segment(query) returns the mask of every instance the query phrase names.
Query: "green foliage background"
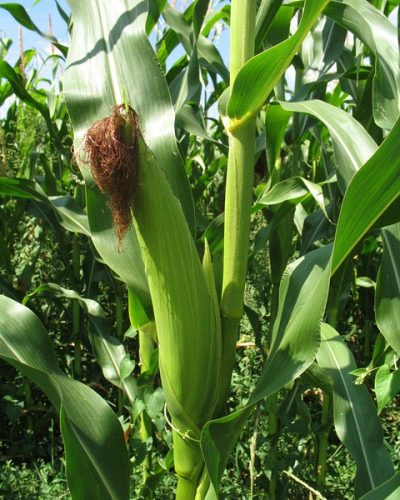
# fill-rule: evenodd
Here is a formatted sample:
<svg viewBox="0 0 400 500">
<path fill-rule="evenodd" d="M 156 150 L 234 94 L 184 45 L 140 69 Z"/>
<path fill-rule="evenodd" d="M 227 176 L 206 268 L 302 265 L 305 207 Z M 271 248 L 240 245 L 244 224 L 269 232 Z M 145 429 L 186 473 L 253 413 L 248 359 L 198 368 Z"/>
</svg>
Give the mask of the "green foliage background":
<svg viewBox="0 0 400 500">
<path fill-rule="evenodd" d="M 182 14 L 169 2 L 153 1 L 141 32 L 124 31 L 131 45 L 103 57 L 127 69 L 131 60 L 149 62 L 136 72 L 95 69 L 115 82 L 142 117 L 144 137 L 183 210 L 200 256 L 206 240 L 210 248 L 217 294 L 221 294 L 228 141 L 226 122 L 233 136 L 253 115 L 256 138 L 251 227 L 244 314 L 237 343 L 230 393 L 221 418 L 206 425 L 202 435 L 203 452 L 213 480 L 220 480 L 220 498 L 308 498 L 316 490 L 328 498 L 357 499 L 399 470 L 400 373 L 398 363 L 400 234 L 399 230 L 400 152 L 398 33 L 387 17 L 398 9 L 396 1 L 356 0 L 323 2 L 259 1 L 255 36 L 256 56 L 240 70 L 227 100 L 229 73 L 215 43 L 221 30 L 229 27 L 229 3 L 192 2 Z M 157 349 L 151 340 L 145 349 L 152 328 L 152 306 L 134 231 L 127 236 L 119 259 L 106 198 L 100 196 L 88 169 L 78 170 L 78 145 L 90 123 L 110 110 L 116 96 L 93 97 L 90 77 L 74 95 L 71 85 L 81 68 L 70 68 L 64 81 L 57 76 L 64 67 L 68 50 L 51 35 L 40 32 L 54 43 L 55 51 L 45 62 L 50 78 L 38 72 L 38 60 L 44 57 L 32 48 L 22 51 L 17 62 L 6 59 L 12 41 L 3 39 L 0 66 L 0 103 L 5 111 L 0 123 L 0 291 L 2 295 L 1 356 L 12 364 L 0 363 L 0 498 L 69 498 L 63 449 L 68 463 L 77 463 L 79 419 L 103 398 L 109 405 L 92 424 L 93 436 L 102 434 L 99 427 L 109 415 L 109 443 L 121 441 L 115 457 L 125 453 L 114 412 L 123 428 L 130 461 L 109 467 L 110 489 L 122 498 L 130 483 L 131 498 L 172 498 L 176 487 L 172 449 L 172 429 L 158 372 Z M 26 359 L 13 359 L 7 338 L 12 332 L 11 299 L 28 307 L 43 323 L 43 350 L 47 349 L 46 329 L 55 352 L 54 378 L 44 375 L 27 342 L 21 350 Z M 71 0 L 76 24 L 55 4 L 71 29 L 91 18 L 91 11 Z M 16 4 L 0 4 L 1 8 L 28 29 L 40 31 Z M 70 466 L 70 489 L 76 498 L 84 498 L 74 478 L 82 472 Z M 85 465 L 94 482 L 104 475 L 101 463 Z M 68 56 L 73 62 L 86 48 L 75 41 Z M 163 137 L 151 120 L 165 114 Z M 95 22 L 87 33 L 94 46 L 98 36 Z M 380 498 L 399 487 L 396 475 Z M 55 404 L 54 408 L 27 375 L 35 380 Z M 296 81 L 291 86 L 286 68 L 293 67 Z M 80 394 L 87 394 L 88 406 L 79 408 Z M 289 38 L 289 29 L 296 19 L 297 34 Z M 178 45 L 183 55 L 169 56 Z M 153 45 L 145 41 L 144 27 L 150 36 Z M 323 311 L 322 346 L 318 351 Z M 109 464 L 115 459 L 110 445 Z M 64 442 L 59 431 L 60 413 Z M 359 453 L 364 441 L 367 451 Z"/>
</svg>

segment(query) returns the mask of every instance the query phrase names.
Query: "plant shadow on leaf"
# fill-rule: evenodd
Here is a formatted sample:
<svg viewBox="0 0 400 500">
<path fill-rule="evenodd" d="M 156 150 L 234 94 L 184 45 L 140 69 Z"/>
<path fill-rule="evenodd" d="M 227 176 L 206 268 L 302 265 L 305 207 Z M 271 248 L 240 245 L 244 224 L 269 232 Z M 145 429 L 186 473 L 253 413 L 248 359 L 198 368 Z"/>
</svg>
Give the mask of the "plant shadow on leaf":
<svg viewBox="0 0 400 500">
<path fill-rule="evenodd" d="M 87 52 L 87 55 L 83 58 L 76 60 L 69 64 L 69 68 L 82 64 L 96 56 L 101 52 L 112 52 L 114 47 L 118 42 L 125 28 L 132 24 L 140 15 L 147 14 L 147 2 L 141 1 L 139 5 L 121 15 L 110 32 L 107 41 L 104 37 L 98 40 L 93 48 Z"/>
</svg>

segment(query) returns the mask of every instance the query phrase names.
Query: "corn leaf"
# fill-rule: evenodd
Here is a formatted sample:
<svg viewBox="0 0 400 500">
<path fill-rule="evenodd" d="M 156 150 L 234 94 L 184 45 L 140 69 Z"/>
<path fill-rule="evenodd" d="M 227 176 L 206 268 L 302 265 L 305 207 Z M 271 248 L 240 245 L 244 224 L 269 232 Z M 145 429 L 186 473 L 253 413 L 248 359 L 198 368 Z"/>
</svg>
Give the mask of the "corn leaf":
<svg viewBox="0 0 400 500">
<path fill-rule="evenodd" d="M 44 204 L 53 210 L 59 223 L 66 230 L 82 234 L 90 237 L 90 233 L 89 226 L 86 214 L 73 198 L 69 195 L 48 197 L 39 184 L 31 180 L 22 178 L 16 178 L 0 177 L 0 194 L 3 195 L 27 199 Z"/>
<path fill-rule="evenodd" d="M 400 391 L 400 370 L 390 371 L 390 367 L 386 364 L 381 365 L 376 374 L 374 384 L 374 389 L 376 397 L 378 410 L 379 415 L 384 408 Z"/>
<path fill-rule="evenodd" d="M 6 79 L 12 88 L 16 96 L 24 102 L 35 109 L 40 112 L 44 119 L 47 127 L 53 139 L 59 150 L 65 152 L 63 146 L 60 141 L 59 137 L 51 120 L 48 108 L 43 103 L 36 99 L 28 92 L 20 75 L 4 60 L 0 60 L 0 78 Z"/>
<path fill-rule="evenodd" d="M 325 13 L 337 22 L 354 33 L 374 52 L 376 65 L 373 83 L 373 111 L 375 122 L 382 128 L 390 129 L 398 119 L 400 112 L 400 73 L 399 60 L 400 56 L 398 44 L 396 27 L 375 7 L 365 0 L 343 0 L 339 1 L 331 1 L 327 6 Z"/>
<path fill-rule="evenodd" d="M 54 212 L 61 226 L 68 231 L 83 234 L 86 236 L 90 237 L 90 231 L 87 216 L 86 214 L 78 204 L 75 199 L 68 195 L 64 195 L 62 196 L 53 196 L 49 197 L 49 201 L 54 210 Z"/>
<path fill-rule="evenodd" d="M 312 196 L 315 201 L 327 218 L 329 218 L 326 212 L 324 197 L 321 185 L 312 182 L 307 179 L 300 177 L 292 177 L 274 185 L 271 189 L 266 188 L 257 201 L 256 206 L 265 206 L 279 204 L 288 201 L 294 204 L 296 204 L 304 200 L 307 196 Z"/>
<path fill-rule="evenodd" d="M 62 431 L 66 452 L 66 461 L 67 477 L 73 498 L 100 498 L 118 500 L 129 499 L 129 459 L 124 441 L 122 428 L 116 416 L 106 402 L 95 392 L 83 384 L 66 376 L 59 367 L 47 333 L 38 318 L 26 307 L 4 296 L 0 296 L 0 357 L 12 365 L 33 381 L 43 390 L 60 413 Z M 86 473 L 89 480 L 82 481 L 82 470 Z"/>
<path fill-rule="evenodd" d="M 339 186 L 344 193 L 350 181 L 354 175 L 364 163 L 366 163 L 376 150 L 377 146 L 375 142 L 361 125 L 350 115 L 341 109 L 319 100 L 312 100 L 303 102 L 280 102 L 280 105 L 287 111 L 297 112 L 310 114 L 322 122 L 328 129 L 332 140 L 336 163 L 338 180 Z"/>
<path fill-rule="evenodd" d="M 375 489 L 362 496 L 359 500 L 397 500 L 400 495 L 400 473 L 397 473 L 391 478 Z"/>
<path fill-rule="evenodd" d="M 318 23 L 310 33 L 302 46 L 301 53 L 301 58 L 304 65 L 304 72 L 302 78 L 303 86 L 298 90 L 301 92 L 308 88 L 310 84 L 314 85 L 318 82 L 330 77 L 328 72 L 336 63 L 339 59 L 344 49 L 347 32 L 344 28 L 325 16 L 323 16 Z"/>
<path fill-rule="evenodd" d="M 205 36 L 198 32 L 196 34 L 194 30 L 186 19 L 186 13 L 182 14 L 176 9 L 171 4 L 167 3 L 163 11 L 163 15 L 167 24 L 173 29 L 167 31 L 163 38 L 159 43 L 159 47 L 158 57 L 163 65 L 167 57 L 178 44 L 179 40 L 190 58 L 192 51 L 192 40 L 196 40 L 198 56 L 200 65 L 212 73 L 220 75 L 225 82 L 229 84 L 229 72 L 225 65 L 223 60 L 215 45 L 208 40 Z M 193 24 L 197 22 L 196 17 L 198 11 L 194 8 L 193 17 Z M 207 21 L 207 32 L 211 29 L 213 19 Z M 215 16 L 215 22 L 219 20 L 219 16 Z"/>
<path fill-rule="evenodd" d="M 26 198 L 45 203 L 49 202 L 48 201 L 47 197 L 40 185 L 32 180 L 19 178 L 0 177 L 0 194 L 3 196 L 12 196 L 20 198 Z"/>
<path fill-rule="evenodd" d="M 322 324 L 322 342 L 317 357 L 318 364 L 326 371 L 333 381 L 333 397 L 335 429 L 339 438 L 350 452 L 357 465 L 356 489 L 359 496 L 375 488 L 391 477 L 394 473 L 390 456 L 383 443 L 383 432 L 377 415 L 376 408 L 365 385 L 355 385 L 355 378 L 349 373 L 357 367 L 351 352 L 347 347 L 337 332 L 330 325 Z"/>
<path fill-rule="evenodd" d="M 260 378 L 247 406 L 226 417 L 211 421 L 204 427 L 201 437 L 201 444 L 204 458 L 214 489 L 218 492 L 218 484 L 230 453 L 252 409 L 257 402 L 273 394 L 298 376 L 310 366 L 318 349 L 320 340 L 320 325 L 327 298 L 330 269 L 331 246 L 328 246 L 309 253 L 288 266 L 285 272 L 280 286 L 278 312 L 273 328 L 271 351 Z"/>
<path fill-rule="evenodd" d="M 399 49 L 396 28 L 387 17 L 369 2 L 365 0 L 332 0 L 327 4 L 324 13 L 346 29 L 352 32 L 371 49 L 375 56 L 375 70 L 373 80 L 373 113 L 375 122 L 382 128 L 390 129 L 395 123 L 399 116 L 400 110 L 400 86 Z M 302 2 L 294 1 L 288 1 L 289 5 L 301 5 Z"/>
<path fill-rule="evenodd" d="M 92 299 L 82 297 L 76 291 L 64 288 L 54 283 L 47 283 L 40 286 L 24 297 L 23 304 L 26 305 L 31 298 L 39 294 L 46 293 L 56 294 L 69 300 L 76 300 L 79 304 L 89 315 L 89 339 L 93 349 L 96 360 L 101 368 L 104 376 L 108 380 L 113 384 L 123 390 L 132 405 L 137 394 L 136 381 L 132 378 L 126 378 L 121 375 L 121 364 L 127 355 L 123 344 L 115 337 L 109 334 L 112 329 L 112 324 L 110 320 L 106 318 L 105 312 L 99 303 Z"/>
<path fill-rule="evenodd" d="M 227 110 L 229 116 L 234 122 L 242 120 L 245 116 L 255 114 L 267 99 L 274 86 L 284 73 L 286 69 L 290 64 L 294 56 L 300 47 L 302 42 L 327 4 L 329 0 L 305 0 L 304 9 L 300 24 L 295 34 L 287 40 L 255 56 L 244 65 L 239 72 L 233 84 Z"/>
<path fill-rule="evenodd" d="M 399 332 L 400 318 L 400 224 L 398 223 L 382 230 L 383 242 L 384 248 L 377 283 L 375 299 L 376 321 L 379 328 L 389 345 L 400 355 L 400 336 Z"/>
<path fill-rule="evenodd" d="M 149 12 L 146 21 L 146 31 L 147 35 L 151 35 L 150 34 L 157 22 L 166 4 L 166 0 L 148 0 L 148 6 Z"/>
<path fill-rule="evenodd" d="M 70 1 L 74 27 L 64 84 L 66 99 L 75 134 L 75 145 L 78 151 L 82 140 L 89 126 L 95 121 L 109 115 L 113 105 L 127 102 L 139 115 L 143 136 L 153 151 L 175 194 L 180 201 L 190 226 L 194 228 L 193 204 L 182 160 L 178 150 L 174 133 L 174 114 L 167 86 L 145 32 L 147 3 L 136 0 L 119 0 L 110 4 L 93 0 L 83 3 L 77 0 Z M 149 292 L 135 232 L 132 228 L 125 237 L 120 255 L 117 250 L 117 241 L 106 199 L 95 186 L 89 168 L 81 161 L 86 183 L 87 210 L 93 243 L 103 259 L 128 285 L 135 293 L 147 311 L 150 307 Z"/>
<path fill-rule="evenodd" d="M 67 53 L 67 48 L 59 44 L 57 40 L 52 34 L 41 31 L 37 26 L 32 20 L 24 7 L 18 3 L 14 3 L 9 2 L 5 3 L 0 3 L 0 9 L 3 9 L 9 12 L 18 23 L 22 26 L 31 31 L 34 31 L 54 44 L 59 48 L 65 57 Z"/>
<path fill-rule="evenodd" d="M 354 176 L 346 192 L 339 217 L 334 246 L 332 269 L 333 273 L 337 269 L 358 242 L 398 197 L 400 192 L 400 119 L 373 156 L 368 161 Z"/>
</svg>

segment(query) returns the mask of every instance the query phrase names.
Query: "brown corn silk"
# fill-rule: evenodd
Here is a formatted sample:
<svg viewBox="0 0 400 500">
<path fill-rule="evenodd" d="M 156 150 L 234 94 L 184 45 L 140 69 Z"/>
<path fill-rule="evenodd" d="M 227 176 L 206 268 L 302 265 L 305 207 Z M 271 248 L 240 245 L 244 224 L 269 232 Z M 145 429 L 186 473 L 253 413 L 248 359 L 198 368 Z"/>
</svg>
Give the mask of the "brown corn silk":
<svg viewBox="0 0 400 500">
<path fill-rule="evenodd" d="M 138 146 L 138 138 L 140 134 L 138 118 L 134 110 L 128 106 L 122 105 L 113 106 L 112 115 L 93 123 L 85 137 L 84 147 L 89 156 L 90 164 L 95 183 L 103 193 L 107 195 L 109 204 L 118 241 L 118 250 L 120 250 L 123 239 L 131 223 L 131 210 L 137 178 Z"/>
</svg>

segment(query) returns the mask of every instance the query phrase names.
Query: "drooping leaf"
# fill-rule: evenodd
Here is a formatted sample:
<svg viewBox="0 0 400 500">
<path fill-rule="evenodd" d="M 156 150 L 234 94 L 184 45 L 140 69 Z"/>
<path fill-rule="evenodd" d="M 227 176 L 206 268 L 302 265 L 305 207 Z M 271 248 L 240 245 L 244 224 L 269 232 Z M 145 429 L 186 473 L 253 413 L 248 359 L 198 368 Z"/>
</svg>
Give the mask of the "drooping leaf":
<svg viewBox="0 0 400 500">
<path fill-rule="evenodd" d="M 320 324 L 327 298 L 330 268 L 331 247 L 328 246 L 309 253 L 288 266 L 285 272 L 280 286 L 278 312 L 273 329 L 271 351 L 255 390 L 251 395 L 247 406 L 227 416 L 210 422 L 204 427 L 201 437 L 201 445 L 208 472 L 214 488 L 218 492 L 218 483 L 230 454 L 245 422 L 257 402 L 273 394 L 308 368 L 312 362 L 318 349 Z"/>
<path fill-rule="evenodd" d="M 35 98 L 32 94 L 28 92 L 20 75 L 4 60 L 0 60 L 0 78 L 5 78 L 9 83 L 17 97 L 30 106 L 38 110 L 43 117 L 46 123 L 46 125 L 51 136 L 59 150 L 65 153 L 64 147 L 60 140 L 59 136 L 50 117 L 48 108 L 39 100 Z"/>
<path fill-rule="evenodd" d="M 32 20 L 24 7 L 18 3 L 14 3 L 8 2 L 6 3 L 0 3 L 0 9 L 3 9 L 9 12 L 18 23 L 29 30 L 34 31 L 45 38 L 53 42 L 57 41 L 55 37 L 51 34 L 42 32 L 36 25 Z"/>
<path fill-rule="evenodd" d="M 237 122 L 257 112 L 267 99 L 274 86 L 284 73 L 286 69 L 290 64 L 305 37 L 327 4 L 329 0 L 306 0 L 301 21 L 295 34 L 287 40 L 255 56 L 244 65 L 239 72 L 233 84 L 227 110 L 233 125 Z"/>
<path fill-rule="evenodd" d="M 296 204 L 303 200 L 308 196 L 312 196 L 317 204 L 323 212 L 328 220 L 329 218 L 326 211 L 323 193 L 321 185 L 312 182 L 307 179 L 300 177 L 290 177 L 290 178 L 282 181 L 274 185 L 270 190 L 266 189 L 260 196 L 257 201 L 257 205 L 265 206 L 279 204 L 288 201 Z"/>
<path fill-rule="evenodd" d="M 69 231 L 82 234 L 90 238 L 90 231 L 87 216 L 86 214 L 78 204 L 75 199 L 68 195 L 61 196 L 53 196 L 49 197 L 49 202 L 54 208 L 55 215 L 62 226 Z"/>
<path fill-rule="evenodd" d="M 375 153 L 367 162 L 354 176 L 346 192 L 340 212 L 335 240 L 332 267 L 333 273 L 337 269 L 358 242 L 393 202 L 399 197 L 400 189 L 400 143 L 399 139 L 400 131 L 400 119 Z"/>
<path fill-rule="evenodd" d="M 3 196 L 14 196 L 20 198 L 25 198 L 30 199 L 41 202 L 45 203 L 49 202 L 46 195 L 38 183 L 35 182 L 28 179 L 3 177 L 0 177 L 0 194 Z"/>
<path fill-rule="evenodd" d="M 19 198 L 23 198 L 38 202 L 52 208 L 60 225 L 68 231 L 79 233 L 90 237 L 90 232 L 86 214 L 79 206 L 75 200 L 70 195 L 48 197 L 38 183 L 28 179 L 22 178 L 16 178 L 0 177 L 0 194 Z"/>
<path fill-rule="evenodd" d="M 365 0 L 337 0 L 329 2 L 327 6 L 325 13 L 337 22 L 354 33 L 374 52 L 376 64 L 373 85 L 373 112 L 376 123 L 383 128 L 390 129 L 398 119 L 400 112 L 400 68 L 398 63 L 400 55 L 397 40 L 397 34 L 395 26 L 375 7 Z"/>
<path fill-rule="evenodd" d="M 279 102 L 286 111 L 301 112 L 310 114 L 325 124 L 329 131 L 332 140 L 336 161 L 339 186 L 344 193 L 351 179 L 363 164 L 367 162 L 377 149 L 377 145 L 361 125 L 350 115 L 341 109 L 319 100 L 312 100 L 303 102 Z"/>
<path fill-rule="evenodd" d="M 116 416 L 106 402 L 95 392 L 83 384 L 66 376 L 59 367 L 47 333 L 38 318 L 26 307 L 4 296 L 0 296 L 0 357 L 12 365 L 33 381 L 44 391 L 61 415 L 61 426 L 66 452 L 66 462 L 67 476 L 74 498 L 129 499 L 129 461 L 122 428 Z M 91 481 L 82 481 L 81 470 L 87 472 Z"/>
<path fill-rule="evenodd" d="M 322 342 L 317 357 L 318 364 L 326 371 L 333 381 L 333 397 L 335 429 L 339 438 L 350 452 L 357 465 L 356 489 L 359 496 L 377 487 L 393 475 L 393 467 L 390 456 L 383 443 L 383 432 L 376 412 L 376 408 L 365 386 L 355 384 L 355 378 L 349 373 L 357 368 L 352 354 L 339 335 L 330 325 L 322 324 Z"/>
<path fill-rule="evenodd" d="M 48 293 L 56 294 L 70 300 L 76 300 L 79 304 L 89 315 L 89 339 L 93 349 L 96 359 L 102 371 L 105 378 L 113 384 L 123 390 L 132 405 L 136 396 L 136 381 L 132 378 L 123 377 L 121 373 L 121 363 L 126 357 L 126 352 L 124 347 L 120 340 L 109 334 L 112 329 L 112 322 L 106 318 L 105 312 L 99 303 L 94 300 L 80 296 L 76 291 L 65 288 L 53 283 L 48 283 L 39 286 L 25 297 L 23 303 L 25 304 L 33 297 L 39 294 Z"/>
<path fill-rule="evenodd" d="M 400 320 L 400 223 L 382 229 L 383 244 L 384 248 L 382 256 L 381 264 L 378 276 L 376 293 L 375 297 L 376 321 L 379 328 L 386 340 L 395 351 L 400 355 L 400 334 L 399 330 Z"/>
<path fill-rule="evenodd" d="M 15 93 L 20 99 L 36 109 L 43 115 L 45 119 L 49 119 L 49 115 L 48 110 L 46 106 L 36 99 L 27 91 L 25 87 L 21 76 L 15 72 L 15 71 L 5 60 L 0 60 L 0 77 L 5 79 L 9 82 L 13 89 Z"/>
</svg>

